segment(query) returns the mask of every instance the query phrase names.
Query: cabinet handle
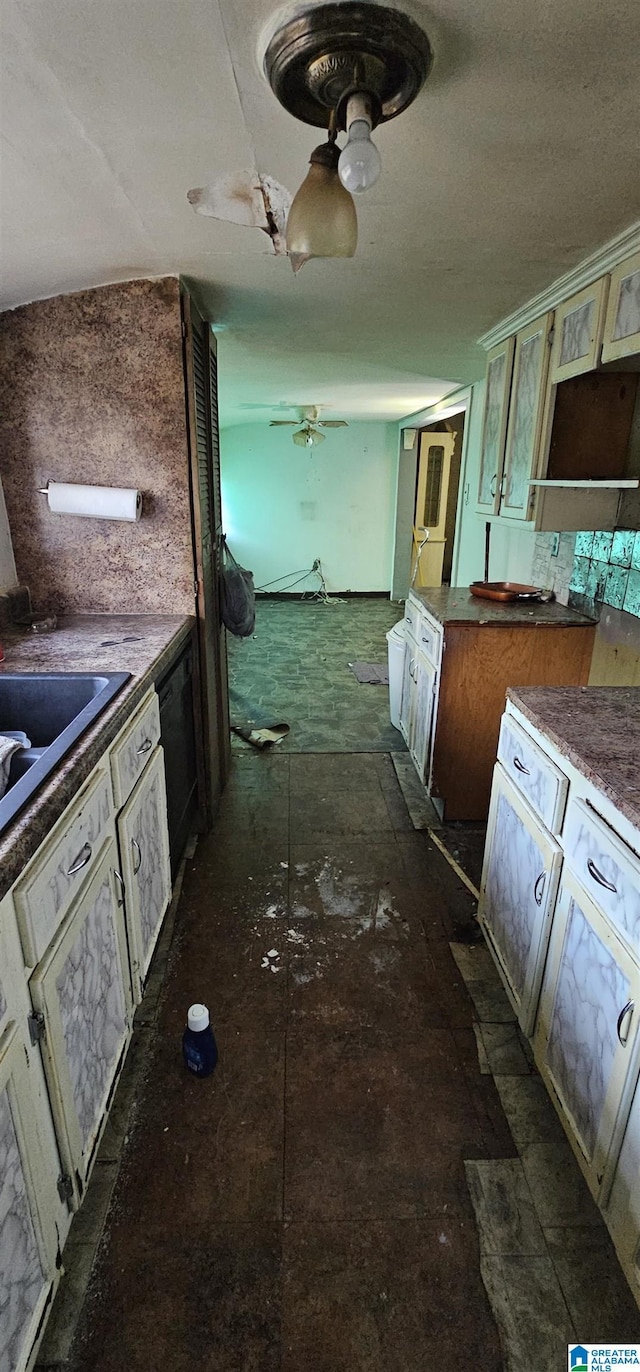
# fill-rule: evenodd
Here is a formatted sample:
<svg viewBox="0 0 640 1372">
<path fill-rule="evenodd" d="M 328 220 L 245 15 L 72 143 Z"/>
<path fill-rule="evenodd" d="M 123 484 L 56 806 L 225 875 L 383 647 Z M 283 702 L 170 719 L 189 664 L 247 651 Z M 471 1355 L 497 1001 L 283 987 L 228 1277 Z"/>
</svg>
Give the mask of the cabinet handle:
<svg viewBox="0 0 640 1372">
<path fill-rule="evenodd" d="M 613 893 L 617 894 L 617 889 L 615 885 L 607 880 L 599 870 L 591 858 L 587 859 L 587 869 L 590 875 L 593 879 L 597 883 Z"/>
<path fill-rule="evenodd" d="M 88 864 L 92 856 L 92 847 L 87 841 L 78 856 L 67 871 L 66 875 L 69 877 L 74 875 Z"/>
<path fill-rule="evenodd" d="M 149 752 L 153 745 L 152 741 L 147 737 L 136 751 L 137 756 L 143 755 Z"/>
<path fill-rule="evenodd" d="M 634 1000 L 630 999 L 625 1005 L 618 1016 L 617 1025 L 617 1036 L 622 1047 L 625 1047 L 628 1041 L 635 1004 Z M 621 1029 L 624 1019 L 627 1014 L 629 1015 L 626 1034 L 622 1037 Z"/>
<path fill-rule="evenodd" d="M 530 775 L 530 771 L 524 764 L 517 755 L 514 755 L 513 761 L 515 769 L 524 775 Z"/>
<path fill-rule="evenodd" d="M 118 870 L 114 868 L 113 873 L 115 878 L 118 882 L 122 898 L 118 900 L 118 906 L 120 907 L 124 904 L 125 888 L 125 884 L 122 875 Z"/>
<path fill-rule="evenodd" d="M 491 479 L 490 492 L 492 498 L 495 498 L 497 485 L 497 471 Z"/>
<path fill-rule="evenodd" d="M 139 872 L 142 861 L 142 856 L 140 846 L 137 840 L 133 836 L 131 839 L 131 843 L 134 850 L 134 854 L 137 854 L 138 862 L 133 868 L 134 876 Z"/>
<path fill-rule="evenodd" d="M 541 906 L 543 897 L 546 878 L 546 872 L 543 870 L 536 879 L 534 886 L 534 897 L 538 906 Z"/>
</svg>

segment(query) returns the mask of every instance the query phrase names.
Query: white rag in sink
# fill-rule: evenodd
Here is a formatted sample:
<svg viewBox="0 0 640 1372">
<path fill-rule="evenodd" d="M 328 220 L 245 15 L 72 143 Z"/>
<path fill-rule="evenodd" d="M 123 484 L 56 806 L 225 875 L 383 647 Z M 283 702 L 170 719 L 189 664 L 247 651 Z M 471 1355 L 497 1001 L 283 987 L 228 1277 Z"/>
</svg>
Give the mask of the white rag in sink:
<svg viewBox="0 0 640 1372">
<path fill-rule="evenodd" d="M 19 740 L 9 737 L 0 734 L 0 799 L 4 794 L 8 784 L 11 759 L 15 752 L 25 747 L 25 744 Z"/>
</svg>

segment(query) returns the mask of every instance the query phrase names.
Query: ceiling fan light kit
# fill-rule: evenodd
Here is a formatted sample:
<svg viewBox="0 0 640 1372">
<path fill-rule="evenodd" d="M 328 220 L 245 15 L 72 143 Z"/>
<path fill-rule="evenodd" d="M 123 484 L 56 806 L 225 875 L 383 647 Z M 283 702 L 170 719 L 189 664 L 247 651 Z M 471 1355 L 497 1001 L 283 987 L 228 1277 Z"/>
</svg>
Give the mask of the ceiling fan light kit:
<svg viewBox="0 0 640 1372">
<path fill-rule="evenodd" d="M 371 139 L 372 129 L 402 112 L 415 98 L 431 70 L 433 55 L 427 36 L 407 14 L 376 4 L 347 0 L 343 3 L 320 4 L 285 21 L 270 38 L 264 58 L 264 72 L 277 98 L 289 113 L 309 124 L 330 129 L 329 141 L 312 152 L 310 171 L 293 201 L 287 225 L 287 247 L 295 271 L 310 257 L 353 257 L 357 240 L 357 220 L 351 195 L 364 192 L 377 181 L 381 168 L 380 154 Z M 335 130 L 347 131 L 347 143 L 341 151 L 335 145 Z M 336 184 L 350 200 L 350 211 L 337 195 Z"/>
</svg>

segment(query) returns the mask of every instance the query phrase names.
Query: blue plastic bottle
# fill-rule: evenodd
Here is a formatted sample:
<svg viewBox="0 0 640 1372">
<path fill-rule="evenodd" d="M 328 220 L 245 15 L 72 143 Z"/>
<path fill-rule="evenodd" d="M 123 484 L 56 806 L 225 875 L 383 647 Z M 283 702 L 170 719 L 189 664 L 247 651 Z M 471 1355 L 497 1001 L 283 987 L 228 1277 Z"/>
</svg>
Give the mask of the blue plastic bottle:
<svg viewBox="0 0 640 1372">
<path fill-rule="evenodd" d="M 206 1006 L 199 1003 L 191 1006 L 188 1012 L 188 1024 L 183 1035 L 183 1055 L 186 1066 L 195 1074 L 202 1077 L 208 1076 L 214 1071 L 218 1058 L 217 1046 L 209 1018 L 209 1012 Z"/>
</svg>

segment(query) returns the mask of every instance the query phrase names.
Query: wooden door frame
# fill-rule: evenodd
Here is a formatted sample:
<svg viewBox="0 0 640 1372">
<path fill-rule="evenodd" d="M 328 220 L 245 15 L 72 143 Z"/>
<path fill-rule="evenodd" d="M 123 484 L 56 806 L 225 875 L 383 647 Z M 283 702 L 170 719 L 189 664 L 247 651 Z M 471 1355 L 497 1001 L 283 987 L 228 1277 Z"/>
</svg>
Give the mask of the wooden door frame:
<svg viewBox="0 0 640 1372">
<path fill-rule="evenodd" d="M 471 409 L 473 401 L 473 386 L 469 385 L 443 401 L 401 421 L 398 436 L 399 449 L 398 458 L 394 545 L 391 584 L 391 600 L 404 600 L 408 594 L 411 573 L 413 515 L 420 433 L 434 424 L 461 414 L 465 416 L 459 484 L 459 493 L 464 491 L 467 467 Z M 451 584 L 455 586 L 459 553 L 462 499 L 458 499 L 452 563 Z M 403 432 L 407 429 L 416 430 L 416 438 L 410 451 L 403 448 Z"/>
</svg>

